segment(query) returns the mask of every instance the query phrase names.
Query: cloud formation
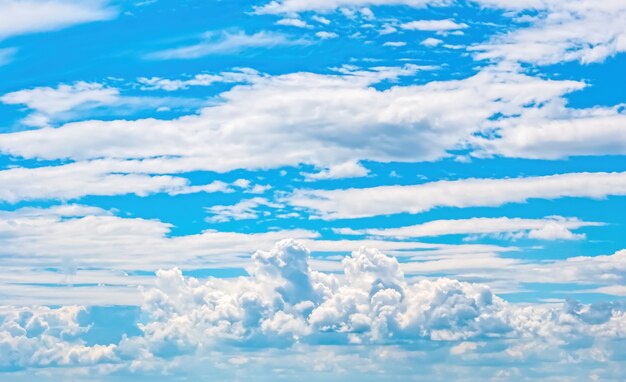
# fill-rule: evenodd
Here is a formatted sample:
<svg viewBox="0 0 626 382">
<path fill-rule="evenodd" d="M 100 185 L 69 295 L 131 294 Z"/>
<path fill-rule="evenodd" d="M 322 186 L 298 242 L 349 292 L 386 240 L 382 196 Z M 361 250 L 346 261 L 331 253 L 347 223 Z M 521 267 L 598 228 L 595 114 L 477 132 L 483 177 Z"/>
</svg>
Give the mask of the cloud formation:
<svg viewBox="0 0 626 382">
<path fill-rule="evenodd" d="M 109 5 L 108 1 L 102 0 L 77 1 L 73 0 L 1 0 L 0 5 L 0 40 L 18 35 L 38 32 L 55 30 L 86 22 L 105 20 L 115 17 L 117 13 L 113 7 Z"/>
<path fill-rule="evenodd" d="M 383 186 L 368 188 L 356 188 L 332 190 L 316 190 L 298 189 L 285 200 L 293 206 L 308 209 L 324 219 L 354 218 L 402 213 L 418 214 L 439 207 L 449 207 L 462 208 L 480 206 L 494 207 L 509 203 L 523 203 L 531 199 L 554 199 L 568 197 L 603 198 L 612 195 L 621 196 L 626 195 L 626 173 L 621 172 L 607 173 L 569 173 L 545 176 L 502 179 L 463 179 L 451 181 L 440 181 L 408 186 Z"/>
</svg>

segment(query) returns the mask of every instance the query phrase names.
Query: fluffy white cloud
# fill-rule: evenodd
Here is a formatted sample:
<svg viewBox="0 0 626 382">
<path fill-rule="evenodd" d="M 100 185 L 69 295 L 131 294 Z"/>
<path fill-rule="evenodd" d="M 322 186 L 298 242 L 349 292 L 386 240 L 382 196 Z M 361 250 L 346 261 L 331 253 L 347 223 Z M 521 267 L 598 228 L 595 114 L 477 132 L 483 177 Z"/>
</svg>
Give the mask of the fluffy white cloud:
<svg viewBox="0 0 626 382">
<path fill-rule="evenodd" d="M 316 37 L 317 37 L 324 40 L 325 39 L 330 39 L 337 38 L 338 36 L 338 34 L 333 32 L 321 31 L 315 33 Z"/>
<path fill-rule="evenodd" d="M 300 19 L 296 18 L 284 18 L 279 20 L 275 23 L 278 25 L 287 26 L 291 26 L 299 28 L 312 28 L 312 26 L 308 24 L 304 21 Z"/>
<path fill-rule="evenodd" d="M 469 362 L 477 356 L 481 359 L 496 360 L 502 365 L 532 362 L 537 366 L 546 361 L 551 368 L 575 358 L 578 362 L 599 362 L 604 365 L 609 359 L 622 357 L 618 346 L 626 337 L 626 311 L 621 303 L 586 305 L 570 302 L 563 304 L 511 304 L 493 294 L 489 287 L 445 278 L 410 280 L 405 277 L 397 260 L 374 249 L 361 248 L 342 261 L 342 273 L 326 274 L 311 270 L 309 250 L 291 239 L 278 242 L 270 251 L 257 251 L 248 270 L 250 276 L 233 279 L 210 278 L 204 281 L 183 277 L 179 269 L 158 271 L 154 287 L 143 292 L 141 335 L 123 338 L 118 344 L 86 346 L 79 336 L 90 329 L 79 324 L 78 317 L 84 308 L 72 306 L 53 309 L 42 307 L 27 308 L 5 307 L 0 310 L 0 349 L 11 356 L 1 358 L 0 368 L 11 370 L 48 365 L 63 366 L 80 366 L 108 363 L 118 366 L 97 370 L 106 373 L 115 370 L 145 368 L 169 369 L 184 359 L 185 354 L 203 357 L 209 355 L 215 360 L 241 353 L 240 348 L 256 349 L 225 363 L 244 365 L 271 349 L 287 347 L 291 353 L 306 349 L 307 355 L 328 345 L 356 347 L 366 345 L 377 352 L 379 344 L 394 354 L 379 354 L 372 359 L 385 364 L 386 359 L 421 359 L 410 350 L 416 344 L 432 349 L 431 355 L 442 353 L 453 357 L 429 358 L 430 362 Z M 571 261 L 588 264 L 578 268 L 589 275 L 589 265 L 594 262 L 598 271 L 607 272 L 608 256 Z M 61 208 L 69 214 L 78 213 L 86 207 Z"/>
<path fill-rule="evenodd" d="M 447 235 L 464 235 L 507 234 L 503 237 L 513 239 L 525 237 L 547 240 L 570 240 L 584 238 L 584 235 L 576 234 L 570 230 L 588 226 L 600 226 L 604 223 L 587 222 L 574 218 L 566 218 L 556 216 L 540 219 L 506 218 L 479 218 L 444 220 L 437 220 L 415 225 L 395 228 L 352 230 L 345 232 L 348 234 L 382 236 L 402 238 L 417 237 L 429 237 Z"/>
<path fill-rule="evenodd" d="M 44 126 L 48 124 L 52 115 L 63 113 L 81 107 L 96 107 L 104 105 L 110 105 L 119 101 L 119 90 L 114 88 L 108 87 L 98 83 L 78 82 L 70 85 L 60 84 L 56 88 L 48 87 L 40 87 L 8 93 L 0 97 L 0 101 L 6 104 L 25 105 L 36 112 L 27 117 L 23 122 L 28 125 L 37 126 Z"/>
<path fill-rule="evenodd" d="M 492 138 L 475 138 L 476 151 L 472 155 L 482 156 L 500 155 L 510 157 L 517 157 L 539 159 L 556 159 L 579 155 L 626 155 L 626 116 L 621 106 L 612 108 L 567 109 L 559 105 L 552 105 L 540 109 L 526 110 L 520 117 L 498 122 L 501 124 Z"/>
<path fill-rule="evenodd" d="M 424 85 L 396 86 L 386 90 L 377 90 L 372 86 L 384 80 L 392 80 L 403 75 L 412 75 L 423 68 L 411 64 L 401 68 L 375 68 L 369 71 L 344 68 L 336 75 L 297 73 L 255 79 L 251 85 L 241 85 L 219 95 L 223 102 L 203 109 L 198 115 L 191 115 L 172 120 L 143 119 L 139 120 L 85 121 L 70 123 L 62 126 L 0 135 L 0 152 L 10 155 L 46 159 L 68 158 L 79 160 L 98 158 L 144 158 L 142 162 L 126 163 L 126 166 L 146 167 L 152 163 L 153 172 L 166 167 L 170 172 L 199 170 L 226 171 L 239 168 L 258 169 L 305 163 L 324 168 L 361 160 L 386 161 L 412 161 L 435 160 L 447 155 L 446 150 L 463 146 L 473 134 L 491 126 L 487 123 L 494 114 L 506 116 L 521 113 L 526 105 L 541 104 L 582 87 L 581 83 L 570 81 L 549 81 L 497 67 L 487 68 L 468 79 L 428 83 Z"/>
<path fill-rule="evenodd" d="M 362 177 L 368 175 L 369 171 L 358 162 L 346 162 L 332 166 L 317 173 L 304 173 L 306 179 L 310 181 L 315 180 L 333 179 L 342 178 Z"/>
<path fill-rule="evenodd" d="M 592 339 L 607 341 L 623 339 L 626 335 L 626 313 L 620 305 L 587 306 L 576 304 L 567 304 L 563 306 L 510 304 L 496 296 L 485 286 L 448 279 L 421 280 L 413 283 L 406 280 L 397 261 L 375 250 L 362 248 L 343 260 L 343 274 L 330 275 L 312 271 L 308 264 L 309 251 L 300 244 L 290 240 L 280 242 L 269 252 L 259 251 L 254 256 L 254 265 L 249 269 L 250 277 L 233 280 L 211 279 L 205 282 L 183 278 L 179 270 L 158 271 L 156 288 L 144 292 L 143 312 L 150 318 L 142 327 L 147 347 L 155 354 L 205 351 L 207 346 L 280 346 L 298 344 L 399 344 L 422 340 L 450 342 L 488 339 L 500 341 L 506 355 L 514 359 L 533 358 L 533 348 L 568 346 L 572 349 L 593 347 Z M 456 347 L 455 354 L 477 351 L 478 346 L 464 346 L 463 352 Z M 529 347 L 529 354 L 523 354 L 523 347 Z M 557 356 L 565 358 L 569 355 L 565 352 Z"/>
<path fill-rule="evenodd" d="M 249 264 L 249 254 L 260 246 L 268 248 L 278 240 L 290 237 L 296 237 L 315 252 L 337 255 L 310 261 L 316 270 L 337 271 L 341 267 L 337 259 L 359 246 L 375 247 L 405 258 L 412 256 L 419 257 L 420 261 L 457 257 L 456 266 L 481 259 L 483 267 L 498 263 L 497 253 L 517 249 L 490 245 L 470 244 L 454 245 L 391 240 L 321 240 L 317 232 L 302 230 L 283 230 L 251 234 L 209 230 L 196 234 L 172 237 L 172 225 L 158 220 L 116 216 L 110 211 L 82 205 L 60 205 L 45 209 L 37 208 L 23 208 L 12 211 L 0 211 L 0 256 L 4 259 L 0 274 L 0 284 L 3 292 L 0 298 L 0 304 L 18 300 L 25 303 L 46 304 L 137 304 L 138 298 L 134 287 L 150 283 L 147 273 L 160 269 L 181 266 L 185 271 L 223 268 L 242 269 Z"/>
<path fill-rule="evenodd" d="M 468 27 L 468 25 L 464 23 L 458 23 L 451 19 L 443 19 L 441 20 L 418 20 L 404 23 L 399 26 L 403 29 L 408 30 L 431 31 L 442 32 L 464 29 Z"/>
<path fill-rule="evenodd" d="M 485 5 L 520 10 L 525 8 L 538 10 L 537 16 L 524 17 L 519 21 L 530 22 L 529 26 L 513 30 L 503 35 L 496 36 L 486 43 L 472 47 L 477 52 L 476 59 L 505 60 L 543 64 L 549 64 L 575 60 L 584 63 L 601 62 L 609 57 L 626 50 L 626 25 L 622 21 L 626 16 L 626 4 L 621 0 L 613 1 L 573 0 L 512 2 L 488 0 L 477 0 Z"/>
<path fill-rule="evenodd" d="M 479 206 L 498 206 L 508 203 L 522 203 L 530 199 L 553 199 L 569 197 L 602 198 L 608 196 L 626 196 L 626 173 L 570 173 L 546 176 L 503 179 L 464 179 L 453 181 L 440 181 L 408 186 L 385 186 L 357 189 L 357 188 L 333 190 L 296 190 L 286 201 L 296 207 L 309 209 L 324 219 L 353 218 L 382 215 L 406 212 L 416 214 L 438 207 L 455 207 L 459 208 Z"/>
<path fill-rule="evenodd" d="M 2 306 L 0 310 L 0 365 L 0 371 L 12 371 L 30 367 L 70 366 L 91 365 L 109 362 L 117 358 L 114 353 L 115 345 L 104 345 L 86 346 L 77 336 L 89 329 L 78 324 L 78 316 L 85 309 L 77 306 L 67 306 L 54 309 L 43 307 L 24 308 Z"/>
<path fill-rule="evenodd" d="M 425 39 L 419 44 L 429 47 L 434 47 L 439 45 L 444 42 L 442 40 L 430 37 Z"/>
<path fill-rule="evenodd" d="M 108 1 L 100 0 L 79 1 L 71 0 L 1 0 L 0 5 L 0 40 L 11 36 L 59 29 L 73 25 L 87 22 L 111 19 L 116 15 L 116 11 L 108 5 Z"/>
</svg>

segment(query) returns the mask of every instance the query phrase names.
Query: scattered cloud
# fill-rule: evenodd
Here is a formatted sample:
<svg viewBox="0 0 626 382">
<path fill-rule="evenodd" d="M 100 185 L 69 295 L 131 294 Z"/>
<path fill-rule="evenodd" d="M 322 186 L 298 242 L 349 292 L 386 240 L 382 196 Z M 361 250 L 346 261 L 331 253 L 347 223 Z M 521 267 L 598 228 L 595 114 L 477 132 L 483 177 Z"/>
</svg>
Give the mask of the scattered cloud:
<svg viewBox="0 0 626 382">
<path fill-rule="evenodd" d="M 258 210 L 258 207 L 265 206 L 275 208 L 280 208 L 281 205 L 271 202 L 264 198 L 258 197 L 248 199 L 244 199 L 233 205 L 217 205 L 206 208 L 207 212 L 213 215 L 206 219 L 209 222 L 225 222 L 233 220 L 258 219 L 260 214 L 264 214 Z"/>
<path fill-rule="evenodd" d="M 331 39 L 339 37 L 337 36 L 339 35 L 333 32 L 321 31 L 320 32 L 316 32 L 316 36 L 321 39 Z"/>
<path fill-rule="evenodd" d="M 274 32 L 262 31 L 252 34 L 248 34 L 243 31 L 232 32 L 230 31 L 212 31 L 204 34 L 201 42 L 191 45 L 163 50 L 148 54 L 146 57 L 150 59 L 166 60 L 171 59 L 192 59 L 217 54 L 231 54 L 254 48 L 270 48 L 279 46 L 307 45 L 311 42 L 300 38 L 293 38 L 287 35 Z"/>
<path fill-rule="evenodd" d="M 343 163 L 367 160 L 412 162 L 436 160 L 448 155 L 446 151 L 463 146 L 478 132 L 493 128 L 493 115 L 519 115 L 524 109 L 556 99 L 585 85 L 575 81 L 550 81 L 498 68 L 487 68 L 472 77 L 460 80 L 433 82 L 422 85 L 396 86 L 379 90 L 372 86 L 383 81 L 394 81 L 402 76 L 412 76 L 431 67 L 408 65 L 402 67 L 375 67 L 368 70 L 344 66 L 337 74 L 298 73 L 252 78 L 252 84 L 238 86 L 219 95 L 221 101 L 194 114 L 171 120 L 148 119 L 100 121 L 94 120 L 69 123 L 56 128 L 46 128 L 0 135 L 0 153 L 29 158 L 82 160 L 102 158 L 141 159 L 141 167 L 150 166 L 154 172 L 177 172 L 198 170 L 225 171 L 241 168 L 251 169 L 310 164 L 320 168 L 331 168 Z M 77 144 L 67 146 L 68 140 Z"/>
<path fill-rule="evenodd" d="M 112 19 L 117 15 L 116 9 L 104 0 L 83 1 L 69 0 L 2 0 L 0 4 L 0 40 L 19 35 L 39 32 L 56 30 L 83 23 Z"/>
<path fill-rule="evenodd" d="M 85 82 L 80 81 L 73 84 L 59 84 L 56 88 L 50 87 L 39 87 L 8 93 L 0 97 L 0 101 L 5 104 L 24 105 L 35 111 L 21 122 L 30 126 L 47 126 L 54 115 L 60 114 L 83 107 L 90 108 L 106 105 L 110 105 L 119 101 L 120 97 L 120 93 L 118 89 L 106 86 L 102 84 Z"/>
<path fill-rule="evenodd" d="M 568 197 L 603 198 L 612 195 L 626 195 L 626 173 L 599 173 L 569 173 L 545 176 L 502 179 L 464 179 L 452 181 L 440 181 L 408 186 L 382 186 L 370 188 L 357 188 L 334 190 L 297 190 L 285 200 L 293 206 L 310 210 L 324 219 L 353 218 L 403 213 L 417 214 L 439 207 L 453 207 L 460 208 L 484 206 L 494 207 L 509 203 L 523 203 L 531 199 L 554 199 Z"/>
<path fill-rule="evenodd" d="M 399 47 L 406 46 L 406 42 L 398 41 L 389 41 L 382 44 L 384 45 L 382 46 Z"/>
<path fill-rule="evenodd" d="M 197 74 L 190 78 L 186 79 L 169 79 L 158 77 L 140 77 L 136 80 L 141 86 L 141 90 L 154 90 L 175 91 L 187 89 L 196 86 L 210 86 L 216 83 L 243 83 L 250 82 L 261 74 L 257 71 L 249 68 L 239 68 L 235 71 L 229 72 L 224 72 L 217 74 Z"/>
<path fill-rule="evenodd" d="M 430 37 L 425 39 L 419 43 L 424 46 L 430 47 L 434 47 L 439 45 L 444 42 L 442 40 Z"/>
<path fill-rule="evenodd" d="M 287 26 L 291 26 L 299 28 L 312 28 L 312 26 L 308 24 L 304 21 L 300 19 L 296 18 L 284 18 L 279 20 L 275 23 L 278 25 Z"/>
<path fill-rule="evenodd" d="M 468 25 L 464 23 L 458 23 L 451 19 L 445 19 L 441 20 L 418 20 L 404 23 L 399 26 L 403 29 L 408 30 L 429 31 L 442 32 L 458 30 L 468 28 Z"/>
<path fill-rule="evenodd" d="M 534 239 L 551 240 L 572 240 L 584 238 L 584 235 L 572 233 L 571 230 L 591 226 L 602 226 L 604 223 L 582 221 L 576 218 L 565 218 L 557 216 L 539 219 L 509 218 L 505 217 L 497 218 L 481 218 L 437 220 L 414 225 L 395 228 L 354 230 L 345 227 L 343 234 L 364 235 L 403 238 L 426 237 L 449 235 L 469 235 L 508 234 L 505 239 L 516 239 L 526 237 Z"/>
</svg>

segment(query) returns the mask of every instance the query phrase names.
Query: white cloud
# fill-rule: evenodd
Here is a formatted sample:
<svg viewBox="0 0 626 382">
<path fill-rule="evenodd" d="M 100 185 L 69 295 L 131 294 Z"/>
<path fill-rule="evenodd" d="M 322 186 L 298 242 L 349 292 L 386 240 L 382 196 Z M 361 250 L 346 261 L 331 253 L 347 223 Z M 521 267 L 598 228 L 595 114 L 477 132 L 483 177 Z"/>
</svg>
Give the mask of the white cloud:
<svg viewBox="0 0 626 382">
<path fill-rule="evenodd" d="M 335 33 L 333 32 L 321 31 L 320 31 L 315 34 L 318 38 L 323 39 L 331 39 L 336 38 L 339 36 Z"/>
<path fill-rule="evenodd" d="M 284 18 L 279 20 L 275 23 L 278 25 L 287 26 L 291 26 L 301 28 L 312 28 L 312 26 L 308 24 L 304 21 L 300 19 L 296 18 Z"/>
<path fill-rule="evenodd" d="M 460 208 L 480 206 L 498 206 L 508 203 L 523 203 L 530 199 L 554 199 L 568 197 L 603 198 L 609 196 L 626 196 L 626 173 L 602 173 L 570 173 L 546 176 L 504 179 L 465 179 L 453 181 L 441 181 L 409 186 L 383 186 L 370 188 L 333 190 L 297 190 L 285 200 L 293 206 L 309 209 L 324 219 L 352 218 L 391 214 L 406 212 L 416 214 L 438 207 L 453 207 Z"/>
<path fill-rule="evenodd" d="M 347 162 L 332 166 L 317 173 L 305 173 L 306 180 L 310 181 L 319 180 L 333 179 L 344 178 L 363 177 L 368 175 L 369 171 L 363 166 L 357 162 Z"/>
<path fill-rule="evenodd" d="M 98 83 L 90 83 L 80 81 L 70 85 L 66 84 L 60 84 L 56 88 L 48 87 L 38 87 L 31 89 L 17 91 L 5 94 L 0 97 L 0 101 L 6 104 L 25 105 L 30 109 L 36 111 L 27 117 L 22 123 L 34 126 L 44 126 L 48 124 L 52 116 L 66 112 L 81 107 L 96 107 L 104 105 L 110 105 L 119 101 L 119 89 L 108 87 Z"/>
<path fill-rule="evenodd" d="M 500 350 L 513 360 L 528 359 L 535 355 L 519 353 L 519 349 L 528 346 L 548 347 L 557 349 L 559 345 L 571 345 L 571 349 L 590 348 L 594 344 L 580 340 L 592 338 L 608 341 L 623 339 L 626 335 L 623 324 L 626 314 L 620 305 L 588 306 L 577 304 L 566 304 L 562 306 L 510 304 L 494 295 L 488 287 L 444 278 L 411 282 L 406 280 L 397 261 L 375 250 L 362 248 L 343 260 L 343 274 L 328 275 L 310 270 L 308 249 L 292 241 L 281 241 L 269 252 L 259 251 L 253 256 L 254 264 L 249 270 L 251 276 L 234 280 L 211 279 L 205 282 L 183 278 L 179 270 L 159 271 L 155 289 L 145 291 L 143 309 L 149 320 L 142 328 L 147 346 L 153 353 L 165 348 L 174 348 L 179 353 L 203 351 L 206 346 L 217 347 L 235 344 L 239 346 L 286 346 L 298 344 L 400 344 L 422 339 L 456 345 L 451 352 L 456 355 L 474 352 L 479 346 L 461 345 L 456 341 L 470 341 L 488 338 L 501 343 Z"/>
<path fill-rule="evenodd" d="M 391 41 L 383 43 L 383 46 L 400 47 L 405 46 L 406 44 L 406 42 L 398 41 Z"/>
<path fill-rule="evenodd" d="M 439 45 L 444 42 L 442 40 L 430 37 L 425 39 L 419 44 L 429 47 L 434 47 Z"/>
<path fill-rule="evenodd" d="M 451 19 L 443 19 L 441 20 L 418 20 L 405 23 L 400 25 L 401 28 L 407 30 L 432 31 L 442 32 L 449 31 L 464 29 L 468 27 L 468 25 L 464 23 L 458 23 Z"/>
<path fill-rule="evenodd" d="M 446 235 L 478 235 L 506 233 L 510 235 L 502 237 L 513 239 L 524 237 L 546 240 L 571 240 L 583 238 L 584 236 L 573 233 L 569 230 L 592 226 L 602 226 L 604 223 L 582 221 L 576 218 L 565 218 L 557 216 L 540 219 L 509 218 L 505 217 L 497 218 L 480 218 L 441 220 L 430 221 L 420 224 L 395 228 L 377 229 L 369 229 L 342 231 L 346 234 L 404 238 L 421 237 L 432 237 Z"/>
<path fill-rule="evenodd" d="M 215 182 L 210 184 L 194 186 L 185 178 L 166 175 L 150 175 L 143 173 L 125 172 L 121 170 L 115 171 L 116 164 L 123 166 L 123 162 L 92 161 L 90 162 L 77 162 L 64 165 L 32 168 L 16 167 L 0 171 L 0 183 L 4 186 L 0 190 L 0 201 L 12 203 L 24 200 L 52 199 L 69 200 L 88 195 L 114 195 L 135 194 L 141 196 L 164 192 L 172 195 L 201 192 L 229 192 L 228 185 L 222 182 Z"/>
<path fill-rule="evenodd" d="M 477 59 L 504 60 L 544 64 L 551 64 L 567 61 L 578 61 L 585 63 L 602 62 L 608 57 L 626 51 L 626 24 L 622 21 L 626 16 L 626 4 L 621 1 L 576 0 L 570 1 L 534 1 L 522 2 L 520 8 L 513 3 L 489 0 L 478 0 L 486 5 L 521 10 L 521 7 L 539 10 L 538 15 L 528 19 L 530 26 L 512 30 L 505 34 L 493 37 L 489 42 L 474 47 Z"/>
<path fill-rule="evenodd" d="M 68 306 L 52 309 L 45 307 L 38 307 L 28 308 L 11 306 L 13 307 L 0 307 L 0 348 L 3 355 L 0 359 L 0 370 L 18 370 L 29 367 L 72 366 L 91 365 L 109 362 L 117 359 L 114 353 L 116 345 L 103 345 L 87 346 L 80 339 L 76 338 L 78 334 L 86 332 L 89 328 L 80 326 L 78 322 L 78 316 L 85 309 L 77 306 Z"/>
<path fill-rule="evenodd" d="M 300 73 L 255 78 L 251 85 L 241 85 L 219 95 L 221 102 L 203 109 L 198 113 L 171 120 L 152 119 L 74 122 L 59 127 L 5 134 L 0 134 L 0 152 L 10 155 L 46 159 L 70 158 L 76 160 L 100 158 L 142 158 L 143 162 L 130 162 L 125 165 L 152 169 L 154 173 L 198 170 L 225 171 L 240 168 L 257 169 L 310 164 L 320 168 L 328 168 L 343 163 L 365 160 L 410 162 L 439 159 L 447 155 L 447 150 L 464 146 L 472 135 L 491 126 L 490 117 L 498 113 L 505 116 L 521 113 L 528 105 L 541 104 L 582 87 L 581 83 L 570 81 L 548 81 L 495 67 L 487 68 L 468 79 L 428 83 L 424 85 L 394 86 L 386 90 L 373 89 L 372 85 L 384 80 L 394 80 L 400 76 L 412 75 L 425 68 L 412 65 L 398 68 L 378 67 L 371 70 L 341 68 L 339 74 L 327 75 Z"/>
<path fill-rule="evenodd" d="M 626 118 L 621 105 L 613 108 L 568 109 L 558 104 L 548 105 L 542 108 L 523 112 L 520 117 L 501 122 L 493 137 L 475 139 L 474 143 L 476 147 L 475 156 L 483 156 L 500 155 L 510 157 L 515 157 L 539 159 L 556 159 L 579 155 L 621 155 L 626 154 L 626 132 L 623 127 L 626 123 Z"/>
<path fill-rule="evenodd" d="M 313 15 L 311 18 L 312 20 L 322 24 L 324 25 L 328 25 L 332 22 L 326 18 L 322 16 L 317 15 Z"/>
<path fill-rule="evenodd" d="M 215 54 L 230 54 L 235 53 L 252 48 L 270 48 L 278 46 L 301 45 L 311 44 L 310 42 L 302 39 L 293 39 L 288 35 L 272 32 L 262 31 L 252 34 L 241 31 L 236 32 L 222 31 L 220 32 L 208 32 L 203 35 L 203 41 L 196 44 L 159 51 L 149 54 L 147 58 L 164 60 L 171 59 L 192 59 Z"/>
<path fill-rule="evenodd" d="M 11 357 L 0 359 L 0 367 L 21 368 L 47 365 L 76 366 L 110 363 L 119 367 L 98 370 L 105 373 L 127 367 L 133 370 L 160 365 L 165 370 L 180 364 L 181 356 L 190 355 L 232 358 L 231 354 L 242 355 L 240 348 L 254 348 L 257 352 L 246 352 L 246 356 L 273 359 L 258 352 L 264 349 L 288 348 L 291 354 L 303 349 L 310 361 L 311 349 L 322 349 L 325 345 L 348 346 L 370 345 L 363 349 L 386 350 L 373 358 L 388 370 L 388 360 L 421 359 L 410 350 L 417 342 L 456 358 L 429 359 L 447 365 L 458 361 L 469 362 L 476 356 L 501 363 L 547 362 L 553 372 L 555 366 L 576 359 L 577 364 L 596 361 L 604 365 L 626 337 L 624 305 L 619 303 L 585 305 L 574 302 L 559 304 L 512 304 L 495 295 L 488 286 L 444 278 L 411 280 L 405 277 L 397 260 L 374 249 L 361 248 L 343 260 L 339 274 L 325 274 L 311 270 L 309 250 L 293 240 L 279 241 L 270 251 L 256 251 L 248 268 L 250 276 L 229 279 L 209 278 L 205 280 L 184 277 L 179 269 L 157 271 L 154 287 L 143 291 L 141 335 L 123 338 L 118 344 L 86 346 L 79 336 L 90 329 L 80 325 L 77 319 L 82 307 L 34 308 L 4 307 L 0 309 L 0 348 L 7 350 Z M 611 256 L 573 259 L 545 266 L 545 276 L 556 272 L 559 267 L 568 276 L 573 268 L 587 277 L 602 278 L 605 274 L 624 272 L 624 261 L 614 262 L 617 257 L 623 258 L 626 251 Z M 225 364 L 246 365 L 250 360 L 239 358 Z M 618 267 L 609 268 L 610 262 Z"/>
<path fill-rule="evenodd" d="M 98 0 L 81 1 L 69 0 L 1 0 L 0 5 L 0 40 L 17 35 L 61 29 L 77 24 L 114 18 L 117 12 L 104 1 Z"/>
<path fill-rule="evenodd" d="M 395 5 L 406 5 L 414 7 L 421 7 L 448 4 L 452 1 L 444 0 L 320 0 L 313 1 L 305 0 L 274 0 L 262 6 L 255 7 L 256 14 L 286 14 L 303 12 L 308 11 L 326 12 L 345 7 L 357 8 L 370 6 Z"/>
<path fill-rule="evenodd" d="M 491 0 L 473 0 L 473 4 L 510 11 L 505 14 L 516 20 L 530 23 L 527 27 L 520 23 L 518 28 L 512 28 L 509 32 L 493 37 L 487 42 L 473 47 L 476 59 L 503 60 L 541 64 L 549 64 L 575 60 L 585 63 L 600 62 L 618 53 L 626 51 L 626 27 L 622 21 L 625 17 L 626 5 L 621 1 L 571 0 L 527 0 L 513 1 Z M 395 6 L 404 5 L 414 7 L 443 7 L 456 4 L 452 1 L 394 0 L 326 0 L 318 1 L 296 0 L 275 0 L 256 8 L 257 14 L 290 14 L 308 11 L 327 12 L 344 7 L 352 9 L 365 6 Z M 426 20 L 403 24 L 413 29 L 438 31 L 459 29 L 452 20 L 433 20 L 442 24 L 426 24 L 433 21 Z M 529 10 L 537 14 L 517 19 L 517 13 Z"/>
<path fill-rule="evenodd" d="M 250 82 L 250 79 L 259 76 L 258 72 L 252 69 L 246 68 L 241 68 L 232 72 L 224 72 L 217 74 L 197 74 L 188 79 L 169 79 L 157 77 L 141 77 L 136 80 L 141 86 L 141 90 L 156 90 L 175 91 L 188 88 L 194 86 L 209 86 L 215 83 L 239 83 Z"/>
<path fill-rule="evenodd" d="M 23 208 L 12 211 L 0 211 L 0 257 L 4 258 L 0 276 L 0 283 L 3 293 L 0 297 L 0 304 L 18 299 L 24 303 L 49 304 L 137 304 L 136 285 L 147 285 L 150 280 L 144 273 L 180 265 L 186 270 L 224 268 L 242 268 L 248 265 L 248 255 L 259 247 L 269 248 L 275 241 L 289 237 L 298 238 L 314 251 L 327 254 L 335 253 L 340 257 L 360 246 L 376 247 L 406 258 L 413 256 L 431 260 L 443 257 L 472 258 L 477 254 L 484 260 L 489 255 L 492 262 L 497 253 L 515 250 L 515 248 L 473 244 L 456 245 L 378 240 L 321 240 L 318 233 L 306 230 L 283 230 L 251 234 L 209 230 L 196 234 L 176 236 L 171 233 L 173 225 L 157 220 L 116 216 L 113 212 L 94 207 L 79 205 L 60 205 L 45 209 L 37 208 Z M 335 258 L 313 260 L 311 264 L 316 270 L 335 271 L 341 266 Z M 228 219 L 248 213 L 259 214 L 257 208 L 248 204 L 246 208 L 225 208 Z M 264 205 L 266 201 L 258 198 L 253 204 Z M 482 261 L 482 267 L 487 267 L 487 261 Z M 133 271 L 144 272 L 137 275 Z"/>
<path fill-rule="evenodd" d="M 208 222 L 226 222 L 232 220 L 258 219 L 260 212 L 257 207 L 264 206 L 275 208 L 280 208 L 281 205 L 271 202 L 264 198 L 258 197 L 248 199 L 243 199 L 233 205 L 217 205 L 206 208 L 207 212 L 213 215 L 206 219 Z"/>
</svg>

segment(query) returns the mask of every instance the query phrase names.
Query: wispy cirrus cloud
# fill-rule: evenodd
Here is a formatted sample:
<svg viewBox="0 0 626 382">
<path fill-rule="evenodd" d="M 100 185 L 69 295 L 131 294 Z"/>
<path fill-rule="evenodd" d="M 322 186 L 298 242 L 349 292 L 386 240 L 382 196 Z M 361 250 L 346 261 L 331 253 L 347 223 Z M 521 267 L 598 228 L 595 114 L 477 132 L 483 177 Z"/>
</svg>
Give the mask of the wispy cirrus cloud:
<svg viewBox="0 0 626 382">
<path fill-rule="evenodd" d="M 1 0 L 0 5 L 0 40 L 13 36 L 31 33 L 55 30 L 82 23 L 96 21 L 112 19 L 117 15 L 117 10 L 105 0 L 89 0 L 85 1 L 67 0 Z"/>
<path fill-rule="evenodd" d="M 148 54 L 145 58 L 161 60 L 174 59 L 192 59 L 215 54 L 232 54 L 249 49 L 258 48 L 271 48 L 279 46 L 309 45 L 311 42 L 305 39 L 275 32 L 262 31 L 250 34 L 244 31 L 212 31 L 204 33 L 201 37 L 201 41 L 194 44 L 159 51 Z"/>
<path fill-rule="evenodd" d="M 557 216 L 538 219 L 510 218 L 505 217 L 495 218 L 481 218 L 438 220 L 426 222 L 421 224 L 393 228 L 352 230 L 348 228 L 336 231 L 354 235 L 368 235 L 382 237 L 411 238 L 418 237 L 431 237 L 447 235 L 494 235 L 505 234 L 504 238 L 515 239 L 527 237 L 536 239 L 553 240 L 570 240 L 583 239 L 585 235 L 572 233 L 571 229 L 593 226 L 602 226 L 604 223 L 582 221 L 576 218 L 566 218 Z"/>
</svg>

